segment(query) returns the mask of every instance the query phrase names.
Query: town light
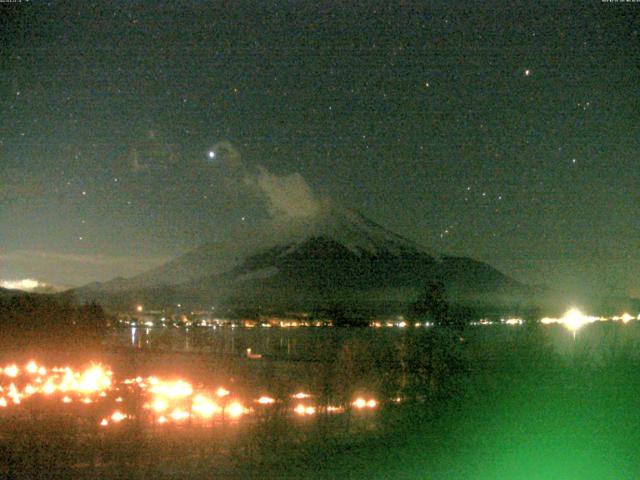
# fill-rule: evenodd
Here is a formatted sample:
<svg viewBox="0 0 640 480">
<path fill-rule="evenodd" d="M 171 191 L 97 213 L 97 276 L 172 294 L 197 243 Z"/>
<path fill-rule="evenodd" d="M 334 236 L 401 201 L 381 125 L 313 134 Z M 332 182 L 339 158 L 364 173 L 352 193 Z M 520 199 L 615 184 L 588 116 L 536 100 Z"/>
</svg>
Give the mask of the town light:
<svg viewBox="0 0 640 480">
<path fill-rule="evenodd" d="M 581 328 L 584 325 L 589 322 L 589 318 L 584 315 L 581 311 L 575 308 L 570 308 L 563 316 L 561 320 L 565 327 L 574 332 Z"/>
<path fill-rule="evenodd" d="M 244 407 L 238 402 L 234 402 L 229 405 L 228 410 L 229 416 L 232 418 L 237 418 L 241 416 L 244 412 Z"/>
<path fill-rule="evenodd" d="M 154 376 L 117 379 L 109 367 L 95 363 L 82 370 L 66 367 L 45 368 L 31 361 L 20 367 L 13 363 L 0 368 L 0 408 L 11 408 L 29 401 L 32 396 L 42 395 L 65 404 L 74 404 L 90 406 L 113 402 L 124 409 L 112 410 L 111 414 L 101 418 L 98 423 L 104 427 L 112 426 L 127 419 L 137 418 L 128 410 L 132 406 L 127 404 L 127 396 L 117 394 L 123 389 L 137 389 L 145 398 L 144 408 L 150 411 L 154 422 L 161 424 L 174 422 L 181 423 L 186 420 L 204 422 L 218 415 L 226 415 L 233 420 L 245 415 L 250 415 L 256 410 L 246 407 L 242 399 L 236 398 L 229 399 L 230 392 L 224 386 L 212 391 L 201 385 L 196 388 L 191 383 L 180 379 L 169 381 Z M 290 413 L 301 416 L 311 416 L 320 411 L 342 414 L 346 409 L 345 405 L 322 406 L 309 404 L 314 395 L 303 391 L 299 391 L 290 396 L 300 400 L 291 407 Z M 360 410 L 377 408 L 380 402 L 372 398 L 360 397 L 353 400 L 353 406 Z M 277 399 L 262 394 L 254 402 L 265 407 L 275 404 Z"/>
<path fill-rule="evenodd" d="M 620 318 L 623 323 L 625 324 L 634 319 L 634 317 L 629 314 L 625 312 Z"/>
<path fill-rule="evenodd" d="M 219 387 L 216 392 L 216 395 L 221 398 L 229 395 L 230 393 L 228 390 L 223 387 Z"/>
</svg>

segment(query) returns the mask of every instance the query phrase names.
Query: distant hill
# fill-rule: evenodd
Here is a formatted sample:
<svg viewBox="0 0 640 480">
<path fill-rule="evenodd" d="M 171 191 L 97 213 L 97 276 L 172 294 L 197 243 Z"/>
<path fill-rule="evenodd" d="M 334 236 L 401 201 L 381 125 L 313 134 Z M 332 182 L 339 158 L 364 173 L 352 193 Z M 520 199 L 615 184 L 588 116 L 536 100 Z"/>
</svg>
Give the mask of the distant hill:
<svg viewBox="0 0 640 480">
<path fill-rule="evenodd" d="M 8 289 L 0 287 L 0 298 L 7 298 L 18 295 L 27 295 L 28 293 L 21 290 Z"/>
<path fill-rule="evenodd" d="M 67 351 L 73 348 L 97 348 L 104 337 L 107 326 L 107 318 L 101 306 L 95 303 L 79 304 L 69 295 L 59 295 L 30 293 L 18 290 L 10 290 L 1 288 L 0 293 L 0 349 L 21 351 L 25 349 L 42 348 L 46 350 L 53 347 Z"/>
</svg>

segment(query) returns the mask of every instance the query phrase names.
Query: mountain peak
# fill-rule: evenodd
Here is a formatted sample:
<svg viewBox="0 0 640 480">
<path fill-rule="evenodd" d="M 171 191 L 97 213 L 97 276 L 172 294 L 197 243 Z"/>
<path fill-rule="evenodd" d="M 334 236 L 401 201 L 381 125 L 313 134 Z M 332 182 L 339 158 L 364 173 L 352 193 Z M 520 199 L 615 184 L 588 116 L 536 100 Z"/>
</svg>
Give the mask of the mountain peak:
<svg viewBox="0 0 640 480">
<path fill-rule="evenodd" d="M 427 281 L 441 281 L 453 292 L 467 293 L 506 292 L 518 287 L 517 283 L 486 264 L 466 258 L 444 257 L 381 226 L 357 211 L 325 201 L 310 216 L 280 216 L 266 224 L 237 236 L 233 241 L 207 243 L 178 257 L 163 265 L 132 278 L 116 280 L 85 290 L 92 295 L 102 292 L 116 298 L 142 296 L 160 304 L 175 295 L 199 304 L 266 305 L 296 305 L 306 308 L 313 304 L 350 295 L 360 303 L 386 301 L 383 291 L 398 299 L 410 300 Z"/>
<path fill-rule="evenodd" d="M 273 227 L 276 232 L 275 237 L 280 237 L 281 243 L 296 244 L 314 237 L 320 237 L 332 240 L 342 245 L 352 252 L 358 254 L 362 253 L 377 254 L 382 253 L 399 254 L 412 251 L 427 255 L 437 260 L 441 258 L 438 254 L 423 246 L 391 231 L 371 220 L 357 210 L 341 206 L 331 202 L 325 202 L 316 215 L 294 219 L 289 219 L 281 225 L 277 224 Z"/>
</svg>

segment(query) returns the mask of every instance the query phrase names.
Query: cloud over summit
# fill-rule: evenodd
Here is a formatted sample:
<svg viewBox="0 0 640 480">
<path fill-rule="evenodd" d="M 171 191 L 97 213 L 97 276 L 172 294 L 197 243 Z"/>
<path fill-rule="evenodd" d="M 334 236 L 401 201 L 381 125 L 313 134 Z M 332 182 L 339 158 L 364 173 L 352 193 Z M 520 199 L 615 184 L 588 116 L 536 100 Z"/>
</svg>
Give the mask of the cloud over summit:
<svg viewBox="0 0 640 480">
<path fill-rule="evenodd" d="M 257 176 L 251 180 L 266 197 L 268 212 L 274 219 L 285 218 L 297 218 L 310 217 L 316 215 L 320 210 L 320 203 L 318 198 L 304 178 L 298 172 L 288 175 L 280 176 L 272 173 L 262 167 L 259 167 Z"/>
<path fill-rule="evenodd" d="M 247 188 L 262 201 L 271 219 L 277 221 L 308 218 L 314 216 L 320 212 L 322 201 L 300 173 L 296 172 L 290 174 L 280 175 L 272 172 L 262 165 L 251 167 L 244 162 L 238 149 L 229 140 L 221 140 L 212 147 L 210 157 L 216 158 L 212 164 L 222 168 L 229 179 L 241 179 L 241 189 Z"/>
</svg>

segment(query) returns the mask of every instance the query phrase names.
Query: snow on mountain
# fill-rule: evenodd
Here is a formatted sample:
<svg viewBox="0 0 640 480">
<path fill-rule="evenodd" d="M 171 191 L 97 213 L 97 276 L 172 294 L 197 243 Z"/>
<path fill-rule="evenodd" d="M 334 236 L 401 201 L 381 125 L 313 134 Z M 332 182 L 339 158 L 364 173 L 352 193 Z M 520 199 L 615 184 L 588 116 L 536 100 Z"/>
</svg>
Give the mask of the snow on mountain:
<svg viewBox="0 0 640 480">
<path fill-rule="evenodd" d="M 442 256 L 375 223 L 356 211 L 326 202 L 314 215 L 272 221 L 267 227 L 248 232 L 235 242 L 205 244 L 161 266 L 129 279 L 116 279 L 104 284 L 94 284 L 76 292 L 83 297 L 100 298 L 122 304 L 140 298 L 154 304 L 166 304 L 170 298 L 175 303 L 212 304 L 292 306 L 303 308 L 347 297 L 356 302 L 382 301 L 401 292 L 405 299 L 414 298 L 417 291 L 430 281 L 442 281 L 451 292 L 483 295 L 488 292 L 505 292 L 519 284 L 485 263 L 462 257 Z"/>
<path fill-rule="evenodd" d="M 331 239 L 344 246 L 354 253 L 366 252 L 372 254 L 383 253 L 383 252 L 397 255 L 411 251 L 417 252 L 428 255 L 435 259 L 440 259 L 439 255 L 423 246 L 409 240 L 377 224 L 355 210 L 328 204 L 320 214 L 310 222 L 306 237 L 322 237 Z"/>
<path fill-rule="evenodd" d="M 282 224 L 273 224 L 268 227 L 249 232 L 244 236 L 232 242 L 215 242 L 207 243 L 172 260 L 170 262 L 131 278 L 118 278 L 102 284 L 92 284 L 90 289 L 112 291 L 144 288 L 166 285 L 177 285 L 204 277 L 217 276 L 241 267 L 246 260 L 277 248 L 281 256 L 289 255 L 311 238 L 328 238 L 357 255 L 366 254 L 373 255 L 386 254 L 397 255 L 409 252 L 424 254 L 434 259 L 440 259 L 438 255 L 422 246 L 388 230 L 365 217 L 357 211 L 326 203 L 318 214 L 310 217 L 301 218 Z"/>
</svg>

